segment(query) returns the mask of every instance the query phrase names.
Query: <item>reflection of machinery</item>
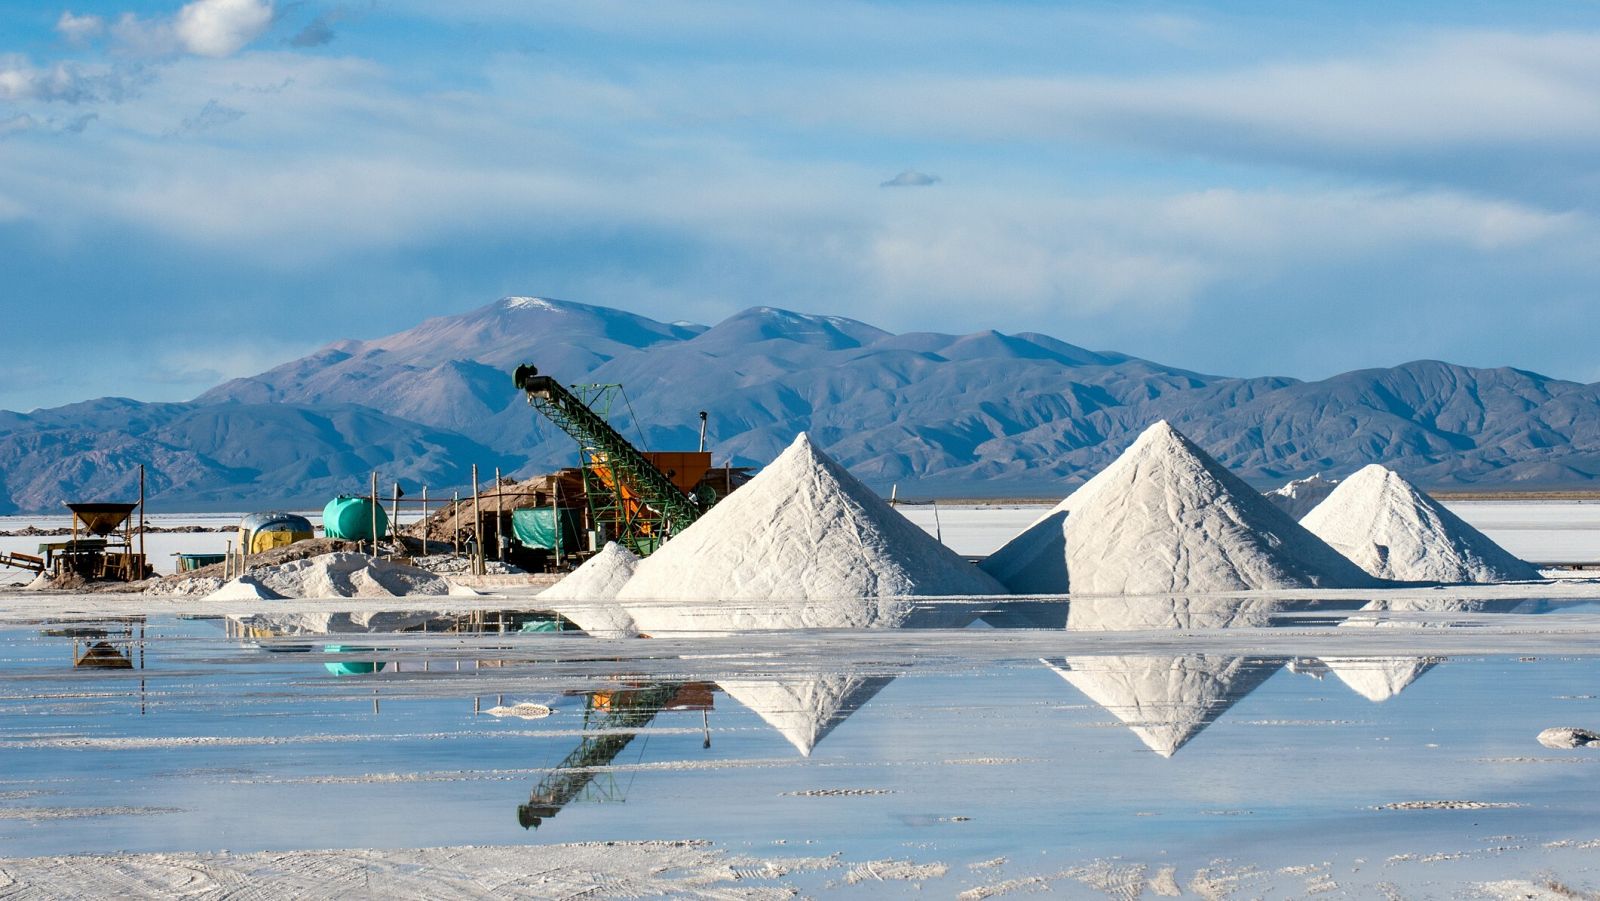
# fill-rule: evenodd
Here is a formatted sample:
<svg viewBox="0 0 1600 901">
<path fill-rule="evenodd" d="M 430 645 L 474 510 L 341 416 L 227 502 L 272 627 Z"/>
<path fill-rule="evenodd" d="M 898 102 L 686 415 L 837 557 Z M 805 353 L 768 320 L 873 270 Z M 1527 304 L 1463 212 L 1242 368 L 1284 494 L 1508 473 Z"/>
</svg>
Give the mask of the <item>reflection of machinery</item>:
<svg viewBox="0 0 1600 901">
<path fill-rule="evenodd" d="M 593 527 L 604 531 L 603 539 L 615 540 L 638 554 L 647 555 L 672 536 L 692 524 L 713 502 L 733 488 L 731 470 L 712 471 L 709 452 L 648 453 L 638 449 L 607 422 L 611 396 L 621 390 L 617 385 L 587 386 L 584 398 L 552 378 L 541 374 L 529 363 L 516 368 L 513 377 L 516 387 L 527 394 L 528 402 L 580 444 L 584 488 Z M 723 480 L 720 487 L 712 483 L 719 474 Z"/>
<path fill-rule="evenodd" d="M 596 768 L 607 766 L 631 743 L 637 732 L 648 724 L 663 710 L 700 710 L 704 716 L 713 707 L 712 686 L 706 683 L 652 683 L 616 691 L 596 692 L 588 694 L 584 717 L 584 729 L 595 733 L 586 736 L 532 791 L 528 802 L 518 806 L 518 821 L 525 828 L 536 828 L 586 791 L 598 776 Z M 707 730 L 704 746 L 709 747 L 709 734 Z"/>
<path fill-rule="evenodd" d="M 73 666 L 79 668 L 107 670 L 144 668 L 144 620 L 141 616 L 123 619 L 115 619 L 91 625 L 66 626 L 41 630 L 41 634 L 50 637 L 71 638 Z"/>
</svg>

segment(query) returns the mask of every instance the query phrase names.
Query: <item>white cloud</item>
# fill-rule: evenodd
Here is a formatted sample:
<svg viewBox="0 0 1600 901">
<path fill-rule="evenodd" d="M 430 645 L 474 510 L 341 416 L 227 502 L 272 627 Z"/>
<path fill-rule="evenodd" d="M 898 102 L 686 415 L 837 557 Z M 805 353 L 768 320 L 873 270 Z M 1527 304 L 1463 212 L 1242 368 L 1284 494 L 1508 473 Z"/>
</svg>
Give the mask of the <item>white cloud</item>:
<svg viewBox="0 0 1600 901">
<path fill-rule="evenodd" d="M 186 50 L 200 56 L 223 57 L 231 55 L 262 34 L 273 21 L 272 0 L 194 0 L 183 7 L 177 15 L 174 26 L 176 35 Z"/>
<path fill-rule="evenodd" d="M 79 45 L 85 44 L 106 32 L 106 24 L 103 18 L 93 14 L 77 15 L 69 11 L 63 11 L 56 24 L 56 29 L 68 43 Z"/>
</svg>

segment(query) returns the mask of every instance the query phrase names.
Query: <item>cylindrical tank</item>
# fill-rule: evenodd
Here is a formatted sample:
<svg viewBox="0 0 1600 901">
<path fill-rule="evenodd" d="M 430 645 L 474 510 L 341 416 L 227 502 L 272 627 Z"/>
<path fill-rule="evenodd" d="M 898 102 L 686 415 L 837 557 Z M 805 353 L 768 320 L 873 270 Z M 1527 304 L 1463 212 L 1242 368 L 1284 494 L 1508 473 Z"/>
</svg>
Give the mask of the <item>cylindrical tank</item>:
<svg viewBox="0 0 1600 901">
<path fill-rule="evenodd" d="M 372 534 L 374 510 L 372 499 L 364 496 L 341 495 L 328 502 L 323 511 L 323 526 L 326 537 L 353 540 L 370 540 L 376 537 Z M 381 504 L 376 507 L 376 526 L 380 537 L 387 533 L 388 525 L 387 515 Z"/>
<path fill-rule="evenodd" d="M 258 553 L 278 547 L 286 546 L 295 542 L 314 538 L 313 528 L 309 520 L 297 514 L 282 512 L 249 513 L 242 519 L 239 530 L 239 546 L 249 553 Z"/>
</svg>

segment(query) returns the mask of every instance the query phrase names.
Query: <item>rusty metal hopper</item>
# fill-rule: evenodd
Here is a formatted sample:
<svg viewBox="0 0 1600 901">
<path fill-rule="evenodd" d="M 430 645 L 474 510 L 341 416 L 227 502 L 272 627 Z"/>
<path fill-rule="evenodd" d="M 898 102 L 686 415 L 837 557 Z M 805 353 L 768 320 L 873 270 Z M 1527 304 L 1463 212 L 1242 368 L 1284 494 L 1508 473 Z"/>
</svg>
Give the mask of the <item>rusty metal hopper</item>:
<svg viewBox="0 0 1600 901">
<path fill-rule="evenodd" d="M 132 511 L 137 507 L 137 503 L 67 503 L 68 507 L 92 534 L 102 537 L 109 535 L 122 525 Z"/>
</svg>

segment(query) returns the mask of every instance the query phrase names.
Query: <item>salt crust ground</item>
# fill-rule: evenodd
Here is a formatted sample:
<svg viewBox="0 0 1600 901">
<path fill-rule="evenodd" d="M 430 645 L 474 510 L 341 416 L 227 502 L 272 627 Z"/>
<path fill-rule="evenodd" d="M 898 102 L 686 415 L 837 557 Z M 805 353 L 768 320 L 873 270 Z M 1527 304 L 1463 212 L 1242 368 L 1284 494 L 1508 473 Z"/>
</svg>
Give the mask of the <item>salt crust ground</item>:
<svg viewBox="0 0 1600 901">
<path fill-rule="evenodd" d="M 641 563 L 630 581 L 618 592 L 618 600 L 677 599 L 850 598 L 925 595 L 1005 594 L 1005 588 L 917 527 L 813 445 L 803 432 L 770 466 Z M 634 615 L 640 629 L 649 632 L 650 627 Z"/>
<path fill-rule="evenodd" d="M 534 898 L 594 898 L 785 899 L 800 894 L 803 886 L 832 893 L 851 886 L 873 894 L 953 896 L 965 901 L 1040 893 L 1084 898 L 1312 896 L 1331 892 L 1346 896 L 1397 897 L 1396 888 L 1416 881 L 1456 897 L 1550 901 L 1583 897 L 1581 878 L 1563 881 L 1555 869 L 1590 872 L 1583 864 L 1551 867 L 1552 855 L 1580 853 L 1593 843 L 1555 842 L 1501 856 L 1495 868 L 1505 876 L 1493 882 L 1481 882 L 1483 848 L 1424 855 L 1402 851 L 1366 867 L 1325 861 L 1266 869 L 1244 861 L 1218 860 L 1196 868 L 1115 858 L 1037 870 L 1002 857 L 955 866 L 943 862 L 890 859 L 853 862 L 838 854 L 780 856 L 730 852 L 703 841 L 681 840 L 408 849 L 82 855 L 0 859 L 0 892 L 7 897 L 91 898 L 105 897 L 218 899 L 248 897 L 437 899 Z M 835 798 L 811 803 L 849 803 Z"/>
<path fill-rule="evenodd" d="M 1301 524 L 1373 576 L 1389 580 L 1451 583 L 1520 581 L 1540 578 L 1537 570 L 1508 552 L 1399 475 L 1375 463 L 1360 470 L 1344 481 L 1301 520 Z"/>
</svg>

